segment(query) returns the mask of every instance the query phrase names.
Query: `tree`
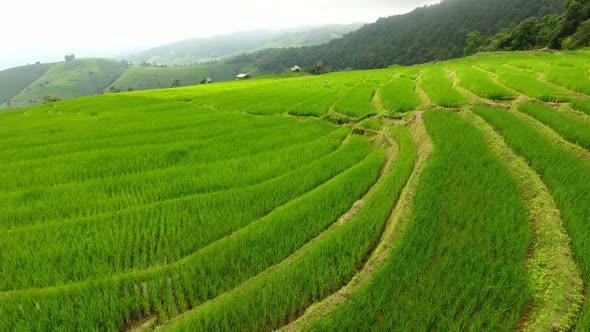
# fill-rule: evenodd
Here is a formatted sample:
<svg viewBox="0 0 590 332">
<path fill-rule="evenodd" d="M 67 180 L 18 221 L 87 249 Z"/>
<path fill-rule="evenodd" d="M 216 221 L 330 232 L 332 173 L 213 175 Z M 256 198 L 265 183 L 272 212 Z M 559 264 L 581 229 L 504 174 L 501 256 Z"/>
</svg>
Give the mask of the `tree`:
<svg viewBox="0 0 590 332">
<path fill-rule="evenodd" d="M 121 90 L 117 88 L 116 88 L 113 86 L 111 86 L 109 90 L 109 93 L 117 93 L 121 92 Z"/>
<path fill-rule="evenodd" d="M 512 50 L 529 50 L 535 48 L 537 45 L 537 36 L 539 32 L 539 20 L 535 17 L 530 17 L 525 20 L 513 31 L 512 36 L 512 44 L 511 46 Z"/>
<path fill-rule="evenodd" d="M 562 46 L 565 49 L 575 49 L 583 47 L 590 46 L 590 19 L 581 23 L 576 32 L 572 35 L 568 37 L 563 41 Z"/>
<path fill-rule="evenodd" d="M 181 85 L 181 84 L 180 80 L 176 79 L 173 79 L 170 87 L 173 88 L 180 87 Z"/>
<path fill-rule="evenodd" d="M 324 74 L 329 72 L 329 67 L 328 63 L 324 60 L 319 60 L 314 66 L 307 69 L 305 71 L 313 75 L 319 75 Z"/>
<path fill-rule="evenodd" d="M 59 98 L 54 96 L 46 95 L 44 96 L 43 97 L 43 102 L 46 103 L 51 103 L 56 102 L 62 99 Z"/>
<path fill-rule="evenodd" d="M 585 20 L 590 19 L 590 1 L 586 0 L 566 0 L 566 8 L 567 8 L 560 26 L 551 42 L 551 47 L 557 49 L 561 47 L 565 39 L 574 34 Z"/>
<path fill-rule="evenodd" d="M 485 41 L 482 35 L 479 31 L 473 31 L 467 35 L 466 44 L 465 48 L 464 49 L 464 55 L 467 56 L 476 54 L 483 45 Z"/>
<path fill-rule="evenodd" d="M 75 55 L 73 54 L 69 54 L 71 55 L 65 55 L 64 57 L 65 61 L 71 61 L 75 60 Z"/>
</svg>

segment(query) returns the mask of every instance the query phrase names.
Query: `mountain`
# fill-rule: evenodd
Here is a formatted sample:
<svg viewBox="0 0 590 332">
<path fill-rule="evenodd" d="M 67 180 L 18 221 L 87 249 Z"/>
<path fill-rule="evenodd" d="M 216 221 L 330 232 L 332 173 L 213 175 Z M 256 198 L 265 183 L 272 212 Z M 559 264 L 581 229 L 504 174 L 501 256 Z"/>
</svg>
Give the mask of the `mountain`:
<svg viewBox="0 0 590 332">
<path fill-rule="evenodd" d="M 25 107 L 43 102 L 44 96 L 50 96 L 62 99 L 72 98 L 81 96 L 101 94 L 103 90 L 120 76 L 126 70 L 125 65 L 118 61 L 100 58 L 89 58 L 85 59 L 79 59 L 57 63 L 52 65 L 36 80 L 23 89 L 10 99 L 10 107 Z"/>
<path fill-rule="evenodd" d="M 245 31 L 208 38 L 197 38 L 180 41 L 156 47 L 128 57 L 132 63 L 153 62 L 174 65 L 184 65 L 207 60 L 217 59 L 241 53 L 258 51 L 269 48 L 281 48 L 317 45 L 328 42 L 360 27 L 360 22 L 355 24 L 297 28 L 285 30 L 265 30 Z"/>
<path fill-rule="evenodd" d="M 0 109 L 4 107 L 10 107 L 10 100 L 21 91 L 38 79 L 53 65 L 51 64 L 35 64 L 33 65 L 29 65 L 16 67 L 0 71 Z"/>
<path fill-rule="evenodd" d="M 312 66 L 320 60 L 326 61 L 332 69 L 339 70 L 347 68 L 364 69 L 385 67 L 394 64 L 408 65 L 452 58 L 462 56 L 467 34 L 473 31 L 479 31 L 485 36 L 493 35 L 502 28 L 515 26 L 527 17 L 562 12 L 563 8 L 563 0 L 445 0 L 438 4 L 419 8 L 409 13 L 380 19 L 374 23 L 365 25 L 359 29 L 344 36 L 319 46 L 264 50 L 251 54 L 243 54 L 231 60 L 238 63 L 250 62 L 263 69 L 277 71 L 294 64 L 302 66 Z"/>
<path fill-rule="evenodd" d="M 272 74 L 258 69 L 249 64 L 213 64 L 175 67 L 130 65 L 124 62 L 103 58 L 85 58 L 62 62 L 22 66 L 0 71 L 0 109 L 27 107 L 45 102 L 45 98 L 64 99 L 114 92 L 168 88 L 176 81 L 179 86 L 187 86 L 199 84 L 203 80 L 209 78 L 216 82 L 233 80 L 238 73 L 245 72 L 257 77 Z"/>
</svg>

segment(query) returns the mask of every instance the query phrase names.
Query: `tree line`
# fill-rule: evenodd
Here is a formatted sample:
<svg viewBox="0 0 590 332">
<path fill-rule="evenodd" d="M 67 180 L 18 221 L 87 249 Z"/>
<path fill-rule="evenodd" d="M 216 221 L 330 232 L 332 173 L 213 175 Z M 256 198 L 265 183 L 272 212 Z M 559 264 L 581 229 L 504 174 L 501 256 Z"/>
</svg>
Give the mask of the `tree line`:
<svg viewBox="0 0 590 332">
<path fill-rule="evenodd" d="M 279 72 L 284 68 L 297 64 L 303 67 L 311 68 L 321 62 L 331 70 L 383 68 L 395 64 L 408 65 L 463 56 L 467 35 L 473 31 L 478 31 L 485 36 L 494 35 L 503 28 L 516 26 L 523 20 L 532 16 L 558 15 L 563 11 L 563 0 L 443 0 L 440 4 L 418 8 L 407 14 L 381 18 L 374 23 L 365 25 L 358 30 L 322 45 L 282 49 L 269 49 L 249 54 L 238 55 L 225 62 L 232 63 L 252 63 L 257 67 L 268 71 Z"/>
<path fill-rule="evenodd" d="M 562 15 L 548 15 L 540 17 L 533 16 L 524 20 L 514 28 L 504 28 L 486 40 L 483 34 L 478 31 L 472 32 L 468 35 L 464 51 L 465 55 L 470 55 L 480 51 L 504 51 L 527 50 L 546 48 L 557 49 L 575 49 L 590 46 L 590 0 L 567 0 L 565 4 L 566 8 Z"/>
</svg>

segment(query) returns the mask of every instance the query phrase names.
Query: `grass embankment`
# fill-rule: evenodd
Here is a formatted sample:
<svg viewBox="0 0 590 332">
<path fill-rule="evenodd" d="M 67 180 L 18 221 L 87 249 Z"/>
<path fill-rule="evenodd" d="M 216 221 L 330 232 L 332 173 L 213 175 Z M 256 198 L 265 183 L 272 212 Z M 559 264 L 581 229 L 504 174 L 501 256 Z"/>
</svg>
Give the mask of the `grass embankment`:
<svg viewBox="0 0 590 332">
<path fill-rule="evenodd" d="M 453 83 L 442 67 L 427 68 L 424 69 L 421 79 L 422 87 L 433 103 L 441 107 L 450 108 L 459 108 L 467 104 L 468 100 L 458 91 L 453 87 Z"/>
<path fill-rule="evenodd" d="M 427 164 L 432 150 L 432 143 L 428 135 L 420 112 L 414 114 L 409 124 L 409 128 L 412 138 L 416 145 L 417 151 L 417 156 L 414 170 L 400 196 L 383 232 L 379 243 L 363 267 L 348 284 L 320 302 L 316 303 L 306 310 L 304 314 L 295 321 L 283 327 L 281 331 L 297 331 L 304 330 L 314 323 L 318 318 L 326 316 L 347 300 L 357 291 L 372 281 L 376 271 L 389 259 L 393 249 L 399 245 L 398 239 L 402 237 L 412 214 L 416 192 L 422 172 Z"/>
<path fill-rule="evenodd" d="M 387 262 L 369 285 L 355 293 L 329 316 L 319 320 L 312 326 L 311 330 L 350 330 L 363 326 L 386 330 L 508 330 L 514 328 L 530 296 L 524 264 L 530 234 L 525 206 L 516 181 L 500 162 L 492 156 L 481 134 L 457 114 L 444 111 L 427 111 L 424 117 L 434 143 L 432 157 L 420 180 L 412 217 L 403 236 Z"/>
<path fill-rule="evenodd" d="M 488 70 L 496 74 L 501 83 L 508 87 L 535 99 L 546 102 L 568 102 L 571 98 L 571 93 L 564 89 L 556 86 L 553 86 L 539 80 L 537 73 L 531 71 L 523 70 L 513 67 L 501 65 L 482 65 L 481 68 Z"/>
<path fill-rule="evenodd" d="M 375 247 L 391 211 L 414 166 L 416 150 L 408 131 L 403 127 L 399 126 L 394 129 L 395 136 L 400 146 L 399 157 L 391 170 L 387 170 L 386 174 L 376 189 L 354 217 L 327 235 L 287 265 L 279 269 L 263 275 L 184 316 L 179 320 L 166 327 L 171 330 L 222 330 L 227 329 L 250 330 L 265 330 L 276 329 L 286 322 L 293 320 L 307 307 L 313 303 L 326 297 L 347 282 L 362 265 L 370 250 Z"/>
<path fill-rule="evenodd" d="M 416 83 L 414 79 L 403 76 L 393 78 L 390 82 L 385 84 L 379 91 L 379 95 L 382 103 L 385 108 L 390 114 L 411 112 L 417 108 L 420 104 L 420 100 L 416 92 Z"/>
<path fill-rule="evenodd" d="M 588 240 L 590 236 L 590 163 L 577 158 L 573 154 L 557 145 L 526 122 L 509 112 L 490 108 L 479 108 L 474 111 L 496 128 L 504 137 L 507 143 L 519 154 L 528 160 L 530 164 L 540 175 L 547 185 L 560 209 L 572 242 L 575 257 L 584 277 L 586 284 L 590 278 L 590 244 Z M 590 330 L 590 305 L 587 297 L 575 329 L 582 331 Z M 571 305 L 576 305 L 574 300 Z"/>
<path fill-rule="evenodd" d="M 317 235 L 337 218 L 363 194 L 376 179 L 383 160 L 383 154 L 375 151 L 357 165 L 335 177 L 308 193 L 274 210 L 266 216 L 238 231 L 207 246 L 171 265 L 113 276 L 101 281 L 91 281 L 54 288 L 26 290 L 1 294 L 0 309 L 9 319 L 3 320 L 3 329 L 36 329 L 49 326 L 59 326 L 63 328 L 88 330 L 100 326 L 108 330 L 119 330 L 124 323 L 140 314 L 151 315 L 155 309 L 163 321 L 226 291 L 284 259 L 291 253 Z M 318 165 L 322 170 L 326 167 Z"/>
<path fill-rule="evenodd" d="M 488 73 L 486 73 L 474 67 L 468 66 L 458 66 L 453 68 L 456 74 L 459 84 L 463 87 L 479 97 L 492 100 L 512 100 L 517 97 L 511 92 L 495 83 Z"/>
<path fill-rule="evenodd" d="M 488 124 L 469 109 L 462 114 L 482 132 L 492 152 L 504 163 L 519 182 L 522 195 L 527 205 L 530 227 L 533 234 L 532 241 L 526 261 L 526 267 L 532 291 L 532 299 L 520 320 L 519 326 L 525 331 L 569 330 L 576 322 L 580 304 L 582 300 L 583 283 L 580 271 L 575 262 L 566 229 L 558 207 L 549 190 L 539 175 L 529 166 L 527 161 L 513 152 L 500 135 Z M 488 106 L 476 105 L 476 109 L 487 108 Z"/>
<path fill-rule="evenodd" d="M 362 82 L 353 88 L 334 104 L 334 110 L 339 113 L 355 118 L 361 118 L 375 113 L 372 105 L 372 99 L 378 87 L 374 82 Z"/>
<path fill-rule="evenodd" d="M 520 111 L 534 118 L 554 130 L 567 140 L 590 150 L 590 121 L 579 120 L 569 116 L 549 106 L 542 104 L 522 104 L 519 108 Z"/>
</svg>

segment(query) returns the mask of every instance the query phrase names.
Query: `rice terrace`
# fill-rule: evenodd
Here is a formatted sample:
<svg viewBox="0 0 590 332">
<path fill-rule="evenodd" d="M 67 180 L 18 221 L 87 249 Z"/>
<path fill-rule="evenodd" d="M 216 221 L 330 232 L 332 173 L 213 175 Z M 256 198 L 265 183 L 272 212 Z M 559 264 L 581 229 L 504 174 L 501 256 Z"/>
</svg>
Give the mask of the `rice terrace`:
<svg viewBox="0 0 590 332">
<path fill-rule="evenodd" d="M 275 78 L 80 98 L 0 113 L 2 151 L 0 257 L 0 330 L 199 330 L 355 330 L 370 326 L 386 330 L 510 330 L 518 326 L 527 330 L 590 330 L 590 307 L 585 286 L 590 275 L 590 50 L 571 52 L 486 53 L 452 61 L 368 71 L 354 71 L 296 78 Z"/>
<path fill-rule="evenodd" d="M 229 0 L 194 3 L 178 0 L 157 7 L 104 0 L 87 15 L 67 0 L 51 0 L 35 8 L 35 22 L 6 37 L 0 56 L 0 332 L 73 331 L 283 331 L 441 331 L 590 332 L 590 0 L 412 0 L 378 4 L 359 1 L 302 0 L 296 16 L 292 4 L 262 0 L 247 0 L 238 8 Z M 8 31 L 32 12 L 25 3 L 8 0 L 0 31 Z M 61 52 L 64 37 L 81 50 L 56 59 L 46 52 Z M 165 39 L 173 42 L 148 49 L 133 48 Z M 132 53 L 100 59 L 98 52 L 121 51 Z M 125 12 L 129 31 L 113 24 Z M 69 28 L 65 33 L 54 33 L 66 20 Z M 236 30 L 246 20 L 253 30 Z M 75 15 L 84 19 L 68 25 Z"/>
</svg>

